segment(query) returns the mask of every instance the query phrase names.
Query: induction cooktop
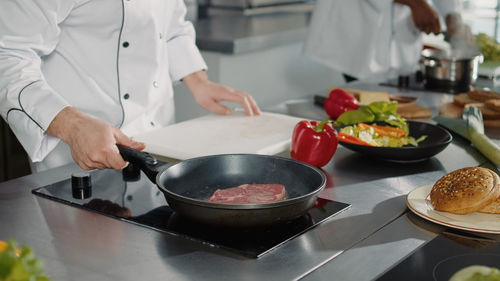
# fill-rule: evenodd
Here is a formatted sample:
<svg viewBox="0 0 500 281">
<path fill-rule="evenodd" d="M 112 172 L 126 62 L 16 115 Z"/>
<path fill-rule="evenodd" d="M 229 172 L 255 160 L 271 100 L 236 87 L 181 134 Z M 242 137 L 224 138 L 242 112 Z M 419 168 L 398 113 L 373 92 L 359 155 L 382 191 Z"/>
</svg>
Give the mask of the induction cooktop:
<svg viewBox="0 0 500 281">
<path fill-rule="evenodd" d="M 485 238 L 468 233 L 464 233 L 453 230 L 447 230 L 423 246 L 419 248 L 398 264 L 384 273 L 377 279 L 378 281 L 393 280 L 422 281 L 420 280 L 448 281 L 453 274 L 465 267 L 472 265 L 482 265 L 492 267 L 500 268 L 500 243 L 488 238 Z"/>
<path fill-rule="evenodd" d="M 270 227 L 258 229 L 225 229 L 203 226 L 185 219 L 170 209 L 160 189 L 153 183 L 139 170 L 127 169 L 123 171 L 107 170 L 96 170 L 89 173 L 90 181 L 82 183 L 89 186 L 84 189 L 81 188 L 82 178 L 84 182 L 88 178 L 81 175 L 70 176 L 65 180 L 33 190 L 36 195 L 107 216 L 162 232 L 178 235 L 184 238 L 236 253 L 251 258 L 258 258 L 313 228 L 322 222 L 350 207 L 350 204 L 319 198 L 313 207 L 304 215 L 288 222 Z"/>
</svg>

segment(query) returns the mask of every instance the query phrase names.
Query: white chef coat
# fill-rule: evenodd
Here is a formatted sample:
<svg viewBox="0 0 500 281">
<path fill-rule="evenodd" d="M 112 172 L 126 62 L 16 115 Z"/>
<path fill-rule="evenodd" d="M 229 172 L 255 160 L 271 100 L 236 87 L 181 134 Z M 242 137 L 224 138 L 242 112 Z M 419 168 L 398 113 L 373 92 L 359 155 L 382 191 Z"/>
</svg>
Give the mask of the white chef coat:
<svg viewBox="0 0 500 281">
<path fill-rule="evenodd" d="M 341 72 L 365 80 L 383 80 L 401 75 L 406 75 L 414 71 L 419 59 L 422 46 L 421 32 L 415 27 L 411 15 L 411 11 L 408 6 L 396 3 L 391 0 L 318 0 L 314 10 L 304 49 L 305 55 L 317 61 Z M 452 12 L 461 13 L 461 5 L 460 0 L 434 0 L 432 4 L 442 17 Z"/>
<path fill-rule="evenodd" d="M 195 33 L 192 24 L 184 19 L 186 8 L 182 0 L 0 0 L 0 112 L 11 128 L 35 165 L 35 171 L 66 164 L 72 161 L 68 146 L 57 138 L 44 134 L 55 116 L 66 106 L 71 106 L 121 129 L 127 136 L 172 123 L 174 118 L 172 81 L 176 81 L 196 71 L 208 68 L 195 44 Z"/>
</svg>

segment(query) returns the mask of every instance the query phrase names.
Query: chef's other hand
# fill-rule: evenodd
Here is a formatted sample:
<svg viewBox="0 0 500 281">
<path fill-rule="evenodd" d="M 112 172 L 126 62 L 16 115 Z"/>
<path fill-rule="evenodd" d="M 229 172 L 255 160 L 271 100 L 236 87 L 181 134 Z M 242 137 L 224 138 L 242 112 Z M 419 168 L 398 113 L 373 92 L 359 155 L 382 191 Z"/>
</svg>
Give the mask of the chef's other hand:
<svg viewBox="0 0 500 281">
<path fill-rule="evenodd" d="M 432 33 L 437 34 L 441 32 L 440 22 L 439 18 L 439 14 L 428 4 L 426 0 L 394 0 L 394 2 L 406 5 L 410 7 L 413 21 L 417 29 L 428 34 Z"/>
<path fill-rule="evenodd" d="M 471 29 L 467 24 L 463 23 L 462 19 L 460 15 L 455 13 L 451 13 L 446 16 L 445 20 L 447 31 L 449 35 L 449 36 L 461 39 L 465 41 L 466 43 L 470 44 L 474 43 L 474 36 L 471 31 Z"/>
<path fill-rule="evenodd" d="M 248 116 L 256 115 L 260 115 L 261 112 L 257 104 L 251 95 L 242 91 L 237 90 L 233 88 L 210 81 L 205 71 L 202 70 L 186 76 L 183 80 L 186 85 L 192 93 L 196 102 L 203 108 L 215 113 L 223 115 L 231 115 L 231 109 L 219 103 L 223 101 L 233 102 L 241 104 L 243 108 Z"/>
<path fill-rule="evenodd" d="M 73 159 L 84 170 L 112 168 L 116 170 L 121 170 L 129 164 L 122 158 L 116 145 L 119 144 L 139 150 L 143 150 L 146 144 L 134 141 L 121 132 L 118 128 L 114 127 L 103 121 L 92 117 L 72 107 L 66 107 L 58 113 L 51 123 L 46 131 L 47 134 L 58 137 L 69 145 Z"/>
</svg>

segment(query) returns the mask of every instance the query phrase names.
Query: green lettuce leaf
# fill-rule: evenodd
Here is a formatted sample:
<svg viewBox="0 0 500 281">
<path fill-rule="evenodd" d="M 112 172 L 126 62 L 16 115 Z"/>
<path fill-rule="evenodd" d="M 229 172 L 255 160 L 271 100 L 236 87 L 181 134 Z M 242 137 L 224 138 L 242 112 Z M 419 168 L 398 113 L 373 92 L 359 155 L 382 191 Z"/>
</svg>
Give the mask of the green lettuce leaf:
<svg viewBox="0 0 500 281">
<path fill-rule="evenodd" d="M 394 101 L 390 102 L 380 101 L 376 101 L 378 102 L 373 102 L 367 105 L 363 105 L 358 108 L 359 109 L 347 111 L 338 117 L 334 124 L 336 126 L 343 126 L 350 125 L 363 122 L 363 123 L 367 123 L 379 121 L 384 121 L 389 124 L 405 130 L 409 129 L 405 119 L 400 116 L 397 112 L 397 102 Z"/>
</svg>

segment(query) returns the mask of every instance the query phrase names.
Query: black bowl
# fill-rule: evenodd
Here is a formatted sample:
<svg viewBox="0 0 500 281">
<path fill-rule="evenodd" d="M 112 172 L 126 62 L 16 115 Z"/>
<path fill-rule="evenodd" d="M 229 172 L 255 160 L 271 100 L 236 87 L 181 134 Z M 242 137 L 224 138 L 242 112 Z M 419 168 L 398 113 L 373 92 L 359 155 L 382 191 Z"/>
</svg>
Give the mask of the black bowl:
<svg viewBox="0 0 500 281">
<path fill-rule="evenodd" d="M 410 135 L 416 139 L 423 135 L 427 135 L 427 138 L 416 147 L 411 146 L 399 147 L 382 147 L 366 146 L 338 141 L 341 145 L 351 150 L 384 160 L 402 162 L 413 162 L 425 160 L 437 154 L 446 148 L 452 142 L 452 135 L 446 130 L 438 126 L 429 123 L 413 121 L 407 121 L 409 125 L 409 129 Z M 337 128 L 338 131 L 341 128 Z"/>
</svg>

